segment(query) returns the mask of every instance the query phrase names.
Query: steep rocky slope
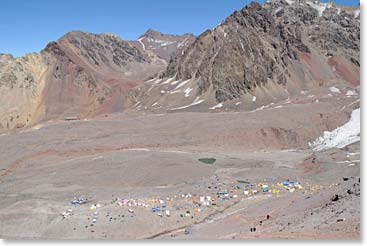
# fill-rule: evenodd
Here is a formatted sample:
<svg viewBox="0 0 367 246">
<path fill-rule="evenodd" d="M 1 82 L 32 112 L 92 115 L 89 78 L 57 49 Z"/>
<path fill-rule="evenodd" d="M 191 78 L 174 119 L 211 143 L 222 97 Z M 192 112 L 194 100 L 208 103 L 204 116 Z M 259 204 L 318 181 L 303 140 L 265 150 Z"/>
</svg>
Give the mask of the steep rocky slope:
<svg viewBox="0 0 367 246">
<path fill-rule="evenodd" d="M 222 107 L 224 103 L 228 105 L 239 104 L 256 107 L 279 100 L 286 99 L 302 90 L 338 83 L 342 83 L 352 86 L 359 86 L 359 77 L 360 25 L 358 8 L 348 8 L 329 3 L 320 3 L 307 0 L 292 1 L 272 0 L 262 5 L 254 2 L 239 11 L 235 12 L 212 30 L 208 30 L 203 33 L 188 47 L 180 54 L 171 60 L 166 71 L 160 75 L 160 79 L 153 80 L 137 93 L 137 102 L 143 101 L 144 107 L 150 107 L 152 102 L 157 101 L 161 105 L 175 109 L 185 109 L 196 110 L 200 107 L 207 109 L 212 106 Z M 145 100 L 147 93 L 156 99 Z"/>
<path fill-rule="evenodd" d="M 41 54 L 28 54 L 26 56 L 5 62 L 0 67 L 0 132 L 17 127 L 18 128 L 22 127 L 30 122 L 36 112 L 36 107 L 40 102 L 41 93 L 44 86 L 44 76 L 47 70 L 47 66 Z"/>
<path fill-rule="evenodd" d="M 39 53 L 30 54 L 20 58 L 12 59 L 8 56 L 1 56 L 0 79 L 1 106 L 0 111 L 0 131 L 23 127 L 43 120 L 52 119 L 68 116 L 77 117 L 93 116 L 100 113 L 119 111 L 123 108 L 124 95 L 128 89 L 132 88 L 148 77 L 164 68 L 165 62 L 156 56 L 150 56 L 113 34 L 103 34 L 99 35 L 82 32 L 70 32 L 55 42 L 49 43 L 46 48 Z"/>
</svg>

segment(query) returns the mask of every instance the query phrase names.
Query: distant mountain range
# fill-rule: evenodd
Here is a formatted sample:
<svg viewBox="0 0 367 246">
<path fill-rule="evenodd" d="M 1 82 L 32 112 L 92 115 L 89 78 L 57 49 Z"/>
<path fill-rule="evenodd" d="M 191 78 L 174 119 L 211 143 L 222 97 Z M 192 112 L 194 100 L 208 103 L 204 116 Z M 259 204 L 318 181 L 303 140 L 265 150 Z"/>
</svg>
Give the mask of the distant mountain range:
<svg viewBox="0 0 367 246">
<path fill-rule="evenodd" d="M 248 110 L 257 105 L 287 98 L 305 88 L 317 88 L 336 82 L 341 82 L 354 86 L 359 86 L 360 56 L 360 10 L 356 7 L 345 7 L 331 3 L 303 0 L 273 0 L 262 4 L 253 2 L 241 10 L 235 12 L 214 29 L 206 31 L 197 37 L 191 34 L 177 35 L 162 34 L 157 31 L 150 29 L 137 40 L 127 41 L 111 33 L 97 34 L 75 31 L 68 33 L 56 41 L 49 43 L 41 52 L 29 54 L 20 58 L 14 58 L 10 55 L 0 53 L 0 132 L 36 124 L 43 121 L 68 117 L 86 118 L 106 113 L 141 110 L 169 112 L 186 110 L 199 111 L 226 108 L 238 110 Z"/>
</svg>

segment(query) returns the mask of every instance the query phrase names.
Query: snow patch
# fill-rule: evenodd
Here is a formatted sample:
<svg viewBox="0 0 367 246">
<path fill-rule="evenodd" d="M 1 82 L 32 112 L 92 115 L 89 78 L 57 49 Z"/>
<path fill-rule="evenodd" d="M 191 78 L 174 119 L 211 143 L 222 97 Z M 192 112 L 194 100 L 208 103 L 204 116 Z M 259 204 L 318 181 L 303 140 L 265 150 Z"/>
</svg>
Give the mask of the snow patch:
<svg viewBox="0 0 367 246">
<path fill-rule="evenodd" d="M 141 41 L 145 39 L 145 37 L 138 39 L 139 42 L 142 46 L 143 50 L 146 50 L 145 45 L 145 44 Z"/>
<path fill-rule="evenodd" d="M 323 13 L 327 8 L 331 8 L 332 6 L 331 4 L 327 3 L 320 3 L 317 1 L 313 2 L 307 2 L 308 5 L 313 8 L 317 10 L 320 17 Z"/>
<path fill-rule="evenodd" d="M 182 87 L 186 84 L 190 82 L 190 79 L 189 79 L 187 80 L 186 80 L 182 82 L 175 88 L 176 90 Z"/>
<path fill-rule="evenodd" d="M 96 160 L 103 159 L 105 157 L 103 156 L 100 156 L 92 158 L 92 160 Z"/>
<path fill-rule="evenodd" d="M 223 107 L 223 103 L 220 103 L 210 108 L 209 109 L 215 110 L 214 109 Z"/>
<path fill-rule="evenodd" d="M 147 93 L 149 93 L 154 87 L 154 85 L 150 85 L 152 86 L 148 89 Z"/>
<path fill-rule="evenodd" d="M 158 40 L 154 40 L 152 41 L 158 44 L 163 47 L 166 46 L 170 45 L 176 42 L 162 40 L 156 39 Z"/>
<path fill-rule="evenodd" d="M 190 88 L 185 89 L 184 91 L 185 95 L 183 96 L 188 97 L 190 96 L 190 93 L 193 89 L 189 87 Z"/>
<path fill-rule="evenodd" d="M 322 136 L 321 136 L 311 143 L 309 145 L 313 150 L 318 151 L 324 150 L 332 148 L 342 148 L 353 143 L 360 141 L 360 108 L 353 110 L 350 120 L 345 124 L 337 128 L 331 132 L 325 131 Z"/>
<path fill-rule="evenodd" d="M 179 80 L 175 81 L 174 80 L 171 84 L 171 85 L 175 85 L 179 83 L 181 81 Z"/>
<path fill-rule="evenodd" d="M 329 90 L 334 93 L 339 93 L 340 94 L 341 93 L 339 89 L 333 86 L 334 87 L 330 87 Z"/>
<path fill-rule="evenodd" d="M 354 18 L 358 18 L 360 15 L 360 10 L 355 10 L 354 13 Z"/>
<path fill-rule="evenodd" d="M 256 96 L 253 96 L 252 98 L 252 102 L 255 102 L 257 100 Z"/>
<path fill-rule="evenodd" d="M 284 8 L 282 7 L 278 7 L 274 12 L 274 14 L 276 14 Z"/>
<path fill-rule="evenodd" d="M 151 150 L 143 148 L 132 148 L 130 149 L 123 149 L 123 151 L 146 151 L 146 152 Z"/>
<path fill-rule="evenodd" d="M 158 150 L 159 152 L 168 153 L 172 153 L 187 154 L 192 154 L 189 152 L 183 151 L 169 150 Z"/>
<path fill-rule="evenodd" d="M 249 112 L 254 112 L 263 110 L 269 108 L 269 105 L 264 106 L 266 105 L 264 105 L 259 108 L 255 108 L 257 109 L 251 111 Z"/>
<path fill-rule="evenodd" d="M 350 97 L 359 95 L 354 91 L 350 90 L 349 89 L 346 93 L 346 96 Z"/>
<path fill-rule="evenodd" d="M 171 82 L 173 79 L 174 81 L 174 77 L 168 79 L 162 83 L 160 84 L 164 85 L 162 84 L 167 84 Z"/>
<path fill-rule="evenodd" d="M 186 42 L 188 38 L 185 38 L 182 42 L 177 45 L 177 49 L 178 48 L 182 47 L 186 45 Z"/>
<path fill-rule="evenodd" d="M 242 50 L 245 51 L 244 46 L 241 39 L 240 38 L 240 42 Z"/>
<path fill-rule="evenodd" d="M 180 90 L 176 90 L 174 91 L 170 91 L 169 94 L 173 94 L 180 93 L 182 91 Z"/>
<path fill-rule="evenodd" d="M 200 97 L 197 97 L 192 103 L 188 105 L 175 108 L 169 109 L 172 110 L 184 109 L 186 108 L 197 105 L 203 102 L 205 100 L 201 100 Z"/>
</svg>

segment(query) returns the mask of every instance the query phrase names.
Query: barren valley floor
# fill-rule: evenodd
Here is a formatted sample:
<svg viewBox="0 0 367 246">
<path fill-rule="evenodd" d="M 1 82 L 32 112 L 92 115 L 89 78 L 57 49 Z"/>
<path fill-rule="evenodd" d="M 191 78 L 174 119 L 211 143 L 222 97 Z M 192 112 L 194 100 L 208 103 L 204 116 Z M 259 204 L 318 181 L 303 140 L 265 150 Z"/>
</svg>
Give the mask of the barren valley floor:
<svg viewBox="0 0 367 246">
<path fill-rule="evenodd" d="M 146 112 L 113 114 L 95 119 L 66 122 L 62 121 L 47 122 L 19 132 L 0 135 L 0 238 L 9 239 L 205 239 L 360 239 L 360 149 L 359 142 L 340 149 L 314 151 L 307 145 L 326 130 L 330 131 L 347 122 L 353 109 L 358 107 L 358 98 L 338 95 L 317 98 L 301 98 L 290 102 L 280 102 L 265 109 L 249 112 L 184 112 L 164 114 L 154 114 Z M 200 162 L 200 158 L 214 158 L 215 162 L 211 164 Z M 79 198 L 89 199 L 78 204 L 70 204 Z M 299 182 L 293 187 L 287 185 L 288 181 Z"/>
</svg>

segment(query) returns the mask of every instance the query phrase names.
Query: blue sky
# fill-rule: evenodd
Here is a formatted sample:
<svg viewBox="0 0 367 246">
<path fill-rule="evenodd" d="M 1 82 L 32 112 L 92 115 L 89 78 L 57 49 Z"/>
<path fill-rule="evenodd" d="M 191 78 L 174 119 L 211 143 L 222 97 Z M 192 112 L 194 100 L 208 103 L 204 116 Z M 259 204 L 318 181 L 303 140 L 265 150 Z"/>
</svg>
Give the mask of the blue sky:
<svg viewBox="0 0 367 246">
<path fill-rule="evenodd" d="M 0 7 L 0 53 L 10 53 L 17 57 L 32 52 L 38 52 L 49 42 L 58 39 L 67 32 L 74 30 L 81 30 L 95 33 L 112 32 L 127 40 L 135 39 L 145 32 L 149 27 L 165 33 L 180 34 L 190 32 L 197 35 L 209 28 L 214 27 L 234 11 L 240 9 L 249 3 L 249 0 L 132 0 L 64 0 L 60 1 L 46 0 L 1 0 Z M 358 4 L 359 0 L 336 0 L 337 4 L 354 5 Z"/>
</svg>

